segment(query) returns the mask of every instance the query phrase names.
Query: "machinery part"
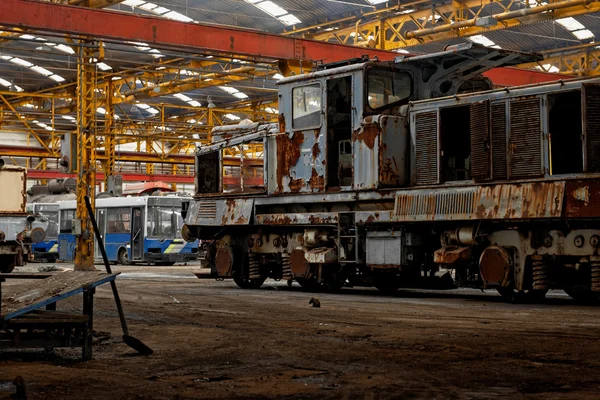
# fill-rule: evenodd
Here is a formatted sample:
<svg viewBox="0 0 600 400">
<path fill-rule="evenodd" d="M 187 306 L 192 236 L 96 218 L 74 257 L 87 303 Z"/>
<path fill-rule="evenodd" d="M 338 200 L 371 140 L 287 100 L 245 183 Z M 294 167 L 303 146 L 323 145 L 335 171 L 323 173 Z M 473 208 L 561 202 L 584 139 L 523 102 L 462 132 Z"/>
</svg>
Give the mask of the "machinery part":
<svg viewBox="0 0 600 400">
<path fill-rule="evenodd" d="M 261 268 L 259 260 L 257 258 L 255 253 L 248 253 L 248 275 L 249 279 L 253 280 L 262 278 L 261 277 Z"/>
<path fill-rule="evenodd" d="M 4 159 L 0 158 L 0 168 L 2 168 L 5 164 L 5 163 Z"/>
<path fill-rule="evenodd" d="M 12 254 L 8 255 L 0 255 L 0 273 L 9 273 L 13 271 L 17 263 L 17 256 Z"/>
<path fill-rule="evenodd" d="M 27 235 L 30 239 L 32 243 L 39 243 L 43 241 L 44 241 L 46 235 L 44 229 L 40 227 L 36 227 L 29 231 Z"/>
<path fill-rule="evenodd" d="M 227 278 L 232 276 L 234 257 L 231 248 L 227 246 L 217 249 L 215 257 L 215 264 L 217 276 L 221 278 Z"/>
<path fill-rule="evenodd" d="M 578 303 L 583 304 L 593 304 L 597 303 L 600 298 L 600 292 L 593 291 L 589 288 L 583 285 L 576 285 L 567 287 L 563 290 Z"/>
<path fill-rule="evenodd" d="M 311 229 L 304 232 L 304 244 L 311 247 L 317 246 L 320 244 L 328 241 L 328 237 L 326 233 L 318 230 Z"/>
<path fill-rule="evenodd" d="M 290 265 L 292 274 L 297 280 L 300 284 L 300 279 L 306 279 L 310 277 L 310 265 L 306 259 L 305 255 L 306 251 L 305 247 L 300 247 L 293 250 L 290 256 Z"/>
<path fill-rule="evenodd" d="M 282 253 L 282 279 L 287 280 L 293 279 L 293 274 L 292 274 L 290 258 L 290 254 L 286 253 Z"/>
<path fill-rule="evenodd" d="M 468 262 L 471 258 L 471 248 L 463 246 L 448 245 L 434 252 L 434 263 L 439 264 L 448 265 L 452 265 L 463 262 Z"/>
<path fill-rule="evenodd" d="M 187 242 L 193 242 L 198 239 L 198 237 L 192 233 L 192 231 L 188 225 L 184 224 L 181 230 L 181 234 L 183 239 Z"/>
<path fill-rule="evenodd" d="M 0 241 L 5 241 L 6 237 L 6 235 L 1 229 L 0 231 Z"/>
<path fill-rule="evenodd" d="M 600 292 L 600 259 L 597 257 L 591 257 L 591 262 L 590 266 L 591 272 L 591 290 L 594 292 Z"/>
<path fill-rule="evenodd" d="M 127 249 L 125 248 L 121 248 L 118 253 L 118 260 L 120 264 L 125 265 L 130 265 L 130 263 Z"/>
<path fill-rule="evenodd" d="M 513 257 L 505 248 L 493 245 L 494 246 L 488 246 L 482 253 L 479 262 L 479 268 L 484 288 L 493 287 L 500 287 L 504 288 L 509 287 L 512 281 L 512 275 Z"/>
<path fill-rule="evenodd" d="M 547 264 L 544 260 L 543 256 L 538 255 L 531 256 L 532 262 L 532 268 L 533 282 L 532 286 L 534 290 L 549 290 L 550 286 L 550 278 L 549 269 Z"/>
<path fill-rule="evenodd" d="M 440 239 L 442 246 L 446 246 L 452 244 L 461 244 L 465 245 L 470 246 L 478 244 L 477 228 L 471 226 L 458 227 L 455 231 L 449 231 L 443 232 Z"/>
</svg>

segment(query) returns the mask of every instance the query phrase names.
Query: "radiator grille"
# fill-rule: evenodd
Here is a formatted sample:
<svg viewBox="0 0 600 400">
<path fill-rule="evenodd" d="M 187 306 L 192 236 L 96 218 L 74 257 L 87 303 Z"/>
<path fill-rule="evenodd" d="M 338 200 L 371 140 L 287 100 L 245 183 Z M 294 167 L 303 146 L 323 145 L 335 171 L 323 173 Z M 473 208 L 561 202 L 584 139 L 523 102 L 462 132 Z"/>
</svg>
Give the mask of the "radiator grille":
<svg viewBox="0 0 600 400">
<path fill-rule="evenodd" d="M 397 195 L 395 206 L 395 215 L 401 217 L 411 220 L 424 220 L 465 219 L 469 219 L 475 210 L 475 204 L 477 197 L 477 189 L 448 189 L 440 190 L 435 193 L 401 193 Z"/>
<path fill-rule="evenodd" d="M 471 175 L 474 180 L 485 180 L 490 178 L 490 151 L 489 128 L 489 108 L 488 110 L 489 102 L 485 101 L 472 104 L 470 108 L 471 154 Z"/>
<path fill-rule="evenodd" d="M 198 217 L 201 218 L 216 218 L 216 202 L 214 201 L 199 201 Z"/>
<path fill-rule="evenodd" d="M 588 84 L 590 85 L 584 85 L 585 103 L 585 124 L 586 145 L 587 167 L 587 171 L 592 172 L 600 172 L 600 85 Z"/>
<path fill-rule="evenodd" d="M 540 125 L 540 102 L 539 98 L 512 101 L 510 105 L 510 137 L 509 141 L 510 157 L 510 178 L 518 178 L 540 176 L 542 172 L 541 126 Z"/>
<path fill-rule="evenodd" d="M 438 154 L 437 137 L 437 111 L 419 113 L 415 115 L 415 144 L 416 148 L 415 163 L 416 170 L 415 175 L 416 184 L 433 184 L 438 182 L 437 177 L 438 173 L 437 158 Z"/>
<path fill-rule="evenodd" d="M 503 101 L 502 103 L 491 104 L 491 129 L 492 151 L 492 179 L 507 179 L 507 161 L 506 130 L 506 105 Z"/>
</svg>

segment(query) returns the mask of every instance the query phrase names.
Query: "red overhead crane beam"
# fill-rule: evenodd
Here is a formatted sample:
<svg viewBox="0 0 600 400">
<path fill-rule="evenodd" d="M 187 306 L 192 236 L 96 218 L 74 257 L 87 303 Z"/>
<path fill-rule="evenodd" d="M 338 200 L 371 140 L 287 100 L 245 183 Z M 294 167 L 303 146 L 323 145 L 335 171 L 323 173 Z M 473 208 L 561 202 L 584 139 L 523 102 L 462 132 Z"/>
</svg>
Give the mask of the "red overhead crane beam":
<svg viewBox="0 0 600 400">
<path fill-rule="evenodd" d="M 162 18 L 134 15 L 113 11 L 62 5 L 45 2 L 22 0 L 0 0 L 0 25 L 103 39 L 112 39 L 122 41 L 134 41 L 181 50 L 189 50 L 252 56 L 277 60 L 338 61 L 358 57 L 364 54 L 384 60 L 391 60 L 399 54 L 393 52 L 287 37 L 255 31 L 192 23 L 185 23 Z"/>
<path fill-rule="evenodd" d="M 372 58 L 376 56 L 381 60 L 391 60 L 399 54 L 393 52 L 282 36 L 249 30 L 174 21 L 162 18 L 133 15 L 112 11 L 62 5 L 30 0 L 0 0 L 0 25 L 103 39 L 112 39 L 122 41 L 136 41 L 176 49 L 253 56 L 277 60 L 299 60 L 333 62 L 358 57 L 365 54 Z M 535 83 L 553 81 L 565 78 L 561 75 L 527 70 L 525 75 L 515 68 L 498 68 L 485 73 L 499 86 L 516 86 L 528 83 Z"/>
</svg>

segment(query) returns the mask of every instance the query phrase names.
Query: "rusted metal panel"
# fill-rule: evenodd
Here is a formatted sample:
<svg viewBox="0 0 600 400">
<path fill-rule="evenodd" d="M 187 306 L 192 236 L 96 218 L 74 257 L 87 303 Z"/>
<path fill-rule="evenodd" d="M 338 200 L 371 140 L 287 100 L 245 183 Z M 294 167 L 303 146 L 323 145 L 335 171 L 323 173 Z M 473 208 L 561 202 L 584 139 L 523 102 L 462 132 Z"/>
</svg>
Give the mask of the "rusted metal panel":
<svg viewBox="0 0 600 400">
<path fill-rule="evenodd" d="M 352 135 L 353 149 L 354 188 L 358 190 L 375 189 L 378 185 L 378 151 L 380 144 L 380 128 L 378 123 L 372 120 L 372 117 L 367 117 L 363 123 Z"/>
<path fill-rule="evenodd" d="M 324 225 L 337 224 L 339 219 L 338 213 L 291 213 L 287 214 L 256 214 L 256 224 L 259 225 Z"/>
<path fill-rule="evenodd" d="M 14 166 L 3 166 L 0 170 L 0 187 L 4 189 L 5 193 L 0 199 L 0 214 L 22 214 L 26 212 L 26 201 L 27 197 L 26 192 L 26 169 Z"/>
<path fill-rule="evenodd" d="M 379 180 L 380 186 L 395 187 L 405 186 L 408 182 L 408 171 L 407 167 L 409 148 L 409 136 L 407 128 L 406 119 L 402 117 L 384 116 L 380 116 L 379 123 L 381 128 L 379 148 Z"/>
<path fill-rule="evenodd" d="M 498 180 L 507 179 L 507 134 L 506 129 L 507 125 L 506 120 L 506 101 L 501 101 L 503 102 L 491 104 L 491 135 L 492 169 L 492 179 Z"/>
<path fill-rule="evenodd" d="M 455 220 L 553 218 L 561 217 L 565 185 L 564 180 L 555 182 L 543 182 L 452 188 L 424 189 L 401 191 L 397 193 L 393 218 L 397 221 L 432 221 Z"/>
<path fill-rule="evenodd" d="M 542 139 L 540 105 L 540 97 L 532 97 L 534 98 L 517 99 L 510 102 L 510 134 L 509 141 L 510 165 L 509 174 L 510 178 L 540 177 L 543 173 L 542 156 Z"/>
<path fill-rule="evenodd" d="M 585 153 L 586 157 L 585 164 L 587 172 L 600 172 L 600 84 L 597 83 L 593 84 L 586 84 L 582 85 L 582 94 L 583 126 L 585 141 Z"/>
<path fill-rule="evenodd" d="M 388 222 L 392 220 L 392 215 L 393 211 L 361 211 L 355 213 L 355 220 L 357 224 L 366 224 L 382 222 Z"/>
<path fill-rule="evenodd" d="M 489 126 L 489 101 L 483 101 L 472 104 L 470 108 L 470 124 L 471 138 L 470 142 L 471 150 L 471 156 L 470 160 L 471 168 L 471 176 L 475 181 L 488 180 L 491 176 L 491 167 L 490 152 L 491 148 Z"/>
<path fill-rule="evenodd" d="M 415 183 L 418 185 L 433 184 L 438 182 L 438 118 L 437 111 L 428 111 L 414 114 L 415 152 Z"/>
<path fill-rule="evenodd" d="M 439 264 L 447 265 L 447 266 L 463 262 L 467 262 L 471 260 L 471 248 L 466 246 L 446 246 L 434 252 L 434 263 Z"/>
<path fill-rule="evenodd" d="M 191 201 L 186 219 L 186 224 L 192 226 L 216 226 L 239 225 L 246 225 L 250 224 L 254 205 L 254 199 L 235 199 L 211 199 Z"/>
<path fill-rule="evenodd" d="M 312 249 L 305 252 L 305 257 L 307 262 L 311 264 L 326 264 L 333 263 L 337 262 L 337 254 L 336 249 L 330 248 L 319 247 L 319 248 Z"/>
<path fill-rule="evenodd" d="M 570 218 L 583 218 L 600 217 L 600 180 L 596 179 L 592 179 L 588 180 L 575 180 L 567 181 L 565 192 L 565 217 Z"/>
</svg>

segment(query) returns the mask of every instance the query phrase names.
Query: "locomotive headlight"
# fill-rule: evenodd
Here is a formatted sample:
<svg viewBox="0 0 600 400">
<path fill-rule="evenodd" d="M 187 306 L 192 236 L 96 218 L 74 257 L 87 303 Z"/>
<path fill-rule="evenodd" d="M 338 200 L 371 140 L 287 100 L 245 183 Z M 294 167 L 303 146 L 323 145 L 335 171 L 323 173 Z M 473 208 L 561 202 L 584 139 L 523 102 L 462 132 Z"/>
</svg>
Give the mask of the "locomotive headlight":
<svg viewBox="0 0 600 400">
<path fill-rule="evenodd" d="M 583 236 L 581 235 L 579 235 L 574 238 L 574 245 L 579 248 L 583 247 L 585 241 Z"/>
<path fill-rule="evenodd" d="M 600 236 L 596 235 L 593 235 L 590 239 L 590 244 L 595 248 L 597 248 L 599 246 L 600 242 Z"/>
</svg>

